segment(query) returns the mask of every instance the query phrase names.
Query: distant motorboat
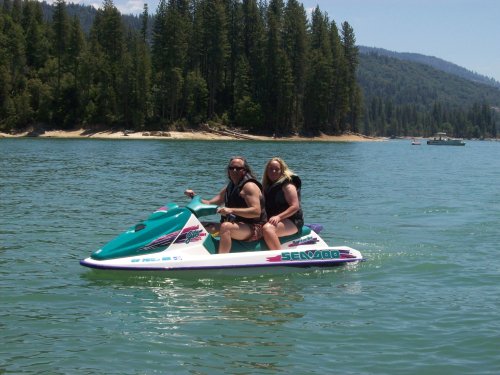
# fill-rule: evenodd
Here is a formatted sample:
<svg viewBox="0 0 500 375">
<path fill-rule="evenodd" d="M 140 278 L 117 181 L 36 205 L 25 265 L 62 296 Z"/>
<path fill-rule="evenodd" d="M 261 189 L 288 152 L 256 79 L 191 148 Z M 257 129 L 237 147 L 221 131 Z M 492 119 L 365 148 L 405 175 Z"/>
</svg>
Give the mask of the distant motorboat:
<svg viewBox="0 0 500 375">
<path fill-rule="evenodd" d="M 433 139 L 429 139 L 427 142 L 428 145 L 438 145 L 457 146 L 463 146 L 466 144 L 462 140 L 449 138 L 444 132 L 439 132 L 435 134 Z"/>
<path fill-rule="evenodd" d="M 411 143 L 411 145 L 421 145 L 421 142 L 414 139 L 413 139 Z"/>
</svg>

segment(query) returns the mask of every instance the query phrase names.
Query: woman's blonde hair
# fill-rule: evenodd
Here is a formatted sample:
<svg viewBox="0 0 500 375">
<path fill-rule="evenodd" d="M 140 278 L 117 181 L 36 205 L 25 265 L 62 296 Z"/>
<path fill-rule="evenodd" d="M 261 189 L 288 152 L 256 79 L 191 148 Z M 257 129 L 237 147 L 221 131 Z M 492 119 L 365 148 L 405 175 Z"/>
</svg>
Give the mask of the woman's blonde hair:
<svg viewBox="0 0 500 375">
<path fill-rule="evenodd" d="M 288 166 L 284 160 L 278 157 L 273 157 L 266 163 L 262 179 L 262 183 L 264 190 L 275 183 L 280 183 L 284 181 L 292 181 L 292 177 L 294 173 Z M 273 182 L 268 178 L 267 170 L 271 162 L 277 162 L 280 164 L 281 174 L 280 178 L 277 181 Z"/>
</svg>

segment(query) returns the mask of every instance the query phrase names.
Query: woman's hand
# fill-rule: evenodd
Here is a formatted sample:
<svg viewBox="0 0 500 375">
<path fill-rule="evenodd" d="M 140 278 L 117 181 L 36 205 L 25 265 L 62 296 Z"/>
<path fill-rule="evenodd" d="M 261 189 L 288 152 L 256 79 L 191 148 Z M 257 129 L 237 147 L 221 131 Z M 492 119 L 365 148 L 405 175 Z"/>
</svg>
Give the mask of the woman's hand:
<svg viewBox="0 0 500 375">
<path fill-rule="evenodd" d="M 272 217 L 267 221 L 271 224 L 275 226 L 277 226 L 281 220 L 282 219 L 278 216 L 274 216 Z"/>
</svg>

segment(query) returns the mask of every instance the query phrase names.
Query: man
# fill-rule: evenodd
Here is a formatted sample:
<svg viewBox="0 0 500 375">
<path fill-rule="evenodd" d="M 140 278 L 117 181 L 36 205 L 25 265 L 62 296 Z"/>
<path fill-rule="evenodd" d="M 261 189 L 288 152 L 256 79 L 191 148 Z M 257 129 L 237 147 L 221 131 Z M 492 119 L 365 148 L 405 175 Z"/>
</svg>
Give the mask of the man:
<svg viewBox="0 0 500 375">
<path fill-rule="evenodd" d="M 230 252 L 233 238 L 237 240 L 250 241 L 259 240 L 262 236 L 262 226 L 267 222 L 267 216 L 265 210 L 264 198 L 262 192 L 262 186 L 255 178 L 252 171 L 245 158 L 237 156 L 230 159 L 227 168 L 229 183 L 214 198 L 207 200 L 200 200 L 206 204 L 214 204 L 221 205 L 223 202 L 225 206 L 218 209 L 218 213 L 224 217 L 220 227 L 219 237 L 220 235 L 219 254 Z M 195 195 L 194 190 L 186 190 L 185 195 L 192 197 Z"/>
</svg>

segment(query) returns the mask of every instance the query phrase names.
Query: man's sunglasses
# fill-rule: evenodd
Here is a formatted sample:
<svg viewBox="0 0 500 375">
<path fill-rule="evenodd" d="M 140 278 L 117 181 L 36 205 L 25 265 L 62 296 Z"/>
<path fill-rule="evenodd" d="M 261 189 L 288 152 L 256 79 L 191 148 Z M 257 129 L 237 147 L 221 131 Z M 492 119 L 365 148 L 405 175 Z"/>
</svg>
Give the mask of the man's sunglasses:
<svg viewBox="0 0 500 375">
<path fill-rule="evenodd" d="M 228 166 L 228 171 L 237 172 L 244 170 L 245 170 L 245 167 Z"/>
</svg>

